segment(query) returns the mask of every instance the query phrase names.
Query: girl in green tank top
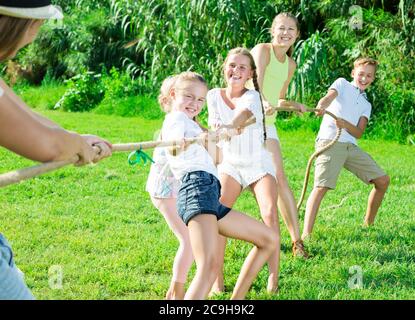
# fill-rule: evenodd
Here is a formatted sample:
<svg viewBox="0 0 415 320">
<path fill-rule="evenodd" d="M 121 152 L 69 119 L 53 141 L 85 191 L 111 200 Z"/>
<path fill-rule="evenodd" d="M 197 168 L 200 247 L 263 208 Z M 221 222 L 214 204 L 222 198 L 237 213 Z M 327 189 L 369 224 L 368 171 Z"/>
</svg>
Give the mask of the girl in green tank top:
<svg viewBox="0 0 415 320">
<path fill-rule="evenodd" d="M 278 104 L 280 94 L 279 94 L 284 86 L 285 81 L 288 79 L 289 71 L 289 57 L 284 55 L 284 62 L 279 61 L 274 52 L 272 46 L 270 46 L 270 56 L 269 63 L 264 71 L 263 79 L 262 92 L 264 99 L 270 104 L 268 105 L 277 106 Z M 276 111 L 271 115 L 266 115 L 266 125 L 274 125 L 276 118 Z"/>
<path fill-rule="evenodd" d="M 292 78 L 296 68 L 296 64 L 291 57 L 294 43 L 299 38 L 299 23 L 296 17 L 289 13 L 280 13 L 275 17 L 271 28 L 272 42 L 259 44 L 252 49 L 252 53 L 257 67 L 258 79 L 259 86 L 262 92 L 264 105 L 267 115 L 266 120 L 267 140 L 266 142 L 267 148 L 272 154 L 277 173 L 278 187 L 278 207 L 282 214 L 285 223 L 290 233 L 292 243 L 293 255 L 307 258 L 307 254 L 304 248 L 300 235 L 298 213 L 296 207 L 296 202 L 293 195 L 284 172 L 280 145 L 275 126 L 276 115 L 275 111 L 280 107 L 292 106 L 296 108 L 301 112 L 305 112 L 305 107 L 300 103 L 285 100 L 289 84 Z"/>
</svg>

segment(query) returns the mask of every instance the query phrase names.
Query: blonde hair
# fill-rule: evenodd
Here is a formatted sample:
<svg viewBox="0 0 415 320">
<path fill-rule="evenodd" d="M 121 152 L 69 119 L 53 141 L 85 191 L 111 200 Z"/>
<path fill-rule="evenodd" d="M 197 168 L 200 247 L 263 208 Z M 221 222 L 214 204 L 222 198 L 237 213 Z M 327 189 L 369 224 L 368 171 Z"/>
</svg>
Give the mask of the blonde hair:
<svg viewBox="0 0 415 320">
<path fill-rule="evenodd" d="M 163 80 L 162 84 L 160 88 L 160 93 L 158 96 L 158 100 L 160 107 L 163 111 L 167 113 L 171 111 L 171 107 L 170 92 L 177 78 L 177 75 L 172 75 Z"/>
<path fill-rule="evenodd" d="M 380 64 L 375 59 L 368 57 L 363 57 L 356 59 L 353 64 L 355 69 L 356 68 L 359 66 L 364 65 L 369 65 L 374 66 L 376 72 L 378 64 Z"/>
<path fill-rule="evenodd" d="M 235 55 L 243 55 L 249 58 L 250 64 L 250 66 L 253 72 L 253 77 L 252 79 L 255 89 L 259 94 L 261 106 L 261 108 L 263 116 L 263 123 L 264 139 L 264 143 L 267 138 L 265 123 L 265 112 L 262 100 L 262 96 L 260 90 L 257 77 L 256 66 L 254 59 L 252 55 L 248 49 L 241 47 L 236 47 L 238 48 L 231 49 L 228 53 L 226 59 L 225 59 L 223 67 L 225 67 L 230 56 Z"/>
<path fill-rule="evenodd" d="M 282 17 L 290 18 L 291 19 L 295 22 L 298 33 L 300 32 L 300 25 L 299 21 L 296 16 L 291 13 L 287 12 L 283 12 L 281 13 L 280 13 L 274 17 L 270 31 L 272 38 L 273 36 L 274 30 L 276 26 L 277 22 L 278 19 Z M 289 57 L 292 57 L 294 49 L 294 45 L 292 45 L 289 49 L 287 53 Z"/>
<path fill-rule="evenodd" d="M 2 53 L 0 56 L 0 62 L 6 59 L 17 50 L 19 45 L 32 25 L 36 20 L 32 19 L 19 18 L 2 15 L 0 15 L 0 52 Z"/>
<path fill-rule="evenodd" d="M 174 81 L 172 81 L 171 86 L 168 93 L 170 97 L 171 90 L 180 90 L 184 88 L 183 83 L 191 81 L 198 82 L 206 86 L 207 90 L 208 89 L 208 85 L 206 79 L 205 81 L 204 77 L 197 73 L 195 72 L 188 71 L 180 73 L 174 76 Z M 203 131 L 207 131 L 207 129 L 201 125 L 201 124 L 197 118 L 197 117 L 193 118 L 193 119 L 200 127 Z M 171 100 L 170 102 L 170 110 L 171 108 Z M 169 79 L 168 77 L 165 81 Z M 164 85 L 164 80 L 163 83 Z"/>
<path fill-rule="evenodd" d="M 206 80 L 199 74 L 195 72 L 190 71 L 186 71 L 181 73 L 176 76 L 176 82 L 175 80 L 173 87 L 172 85 L 172 89 L 180 89 L 184 88 L 182 86 L 183 82 L 190 81 L 194 81 L 199 82 L 203 84 L 207 87 L 208 87 Z"/>
</svg>

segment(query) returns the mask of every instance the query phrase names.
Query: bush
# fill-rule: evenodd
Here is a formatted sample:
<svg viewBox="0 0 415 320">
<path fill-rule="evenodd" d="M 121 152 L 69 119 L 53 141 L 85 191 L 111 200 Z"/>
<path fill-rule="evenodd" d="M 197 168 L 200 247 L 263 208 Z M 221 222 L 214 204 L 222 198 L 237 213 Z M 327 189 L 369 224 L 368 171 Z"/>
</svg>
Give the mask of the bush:
<svg viewBox="0 0 415 320">
<path fill-rule="evenodd" d="M 52 110 L 65 92 L 66 92 L 66 87 L 63 83 L 55 82 L 45 83 L 43 82 L 41 86 L 27 86 L 29 85 L 22 86 L 14 87 L 15 92 L 19 95 L 26 104 L 33 108 L 47 110 Z"/>
<path fill-rule="evenodd" d="M 65 93 L 55 106 L 55 109 L 61 108 L 62 110 L 71 112 L 88 111 L 94 108 L 104 97 L 104 92 L 101 81 L 101 74 L 96 74 L 92 72 L 84 72 L 66 81 L 68 86 L 68 88 Z"/>
<path fill-rule="evenodd" d="M 131 96 L 127 97 L 114 99 L 105 99 L 94 111 L 95 113 L 102 114 L 116 115 L 126 117 L 130 117 L 137 116 L 149 120 L 162 118 L 164 114 L 161 110 L 156 99 L 146 96 Z"/>
<path fill-rule="evenodd" d="M 229 49 L 238 46 L 253 47 L 256 43 L 270 41 L 269 28 L 276 12 L 290 11 L 300 19 L 301 39 L 297 44 L 294 57 L 298 67 L 291 84 L 289 97 L 312 107 L 337 77 L 349 77 L 353 60 L 362 55 L 374 56 L 380 63 L 376 81 L 367 93 L 373 106 L 373 119 L 368 128 L 368 133 L 405 140 L 404 136 L 414 132 L 414 123 L 409 106 L 413 106 L 415 74 L 414 64 L 415 54 L 415 8 L 413 0 L 387 1 L 354 0 L 296 1 L 283 0 L 273 1 L 247 0 L 162 0 L 137 1 L 133 0 L 55 0 L 63 6 L 66 14 L 63 24 L 47 21 L 34 44 L 19 53 L 18 62 L 24 66 L 31 66 L 39 81 L 44 77 L 66 79 L 89 70 L 96 73 L 116 67 L 118 71 L 111 73 L 111 80 L 105 73 L 101 80 L 105 93 L 90 93 L 97 100 L 84 96 L 76 98 L 77 90 L 73 84 L 72 92 L 68 92 L 68 105 L 74 106 L 89 101 L 93 104 L 102 99 L 105 106 L 120 98 L 125 108 L 133 102 L 125 97 L 137 95 L 155 96 L 162 81 L 168 75 L 187 70 L 199 72 L 206 77 L 211 87 L 223 86 L 221 69 L 224 58 Z M 362 20 L 362 26 L 355 28 L 351 26 L 352 19 Z M 282 118 L 291 118 L 290 114 L 283 114 Z M 135 79 L 131 82 L 126 73 Z M 207 116 L 203 112 L 202 121 Z"/>
<path fill-rule="evenodd" d="M 47 74 L 51 74 L 54 78 L 67 79 L 86 70 L 98 72 L 104 67 L 108 69 L 114 66 L 121 67 L 121 58 L 125 52 L 120 43 L 123 37 L 121 29 L 115 24 L 109 13 L 109 1 L 81 0 L 72 0 L 64 5 L 65 15 L 64 22 L 46 21 L 42 27 L 41 31 L 33 44 L 20 51 L 17 58 L 22 65 L 31 67 L 41 77 Z"/>
</svg>

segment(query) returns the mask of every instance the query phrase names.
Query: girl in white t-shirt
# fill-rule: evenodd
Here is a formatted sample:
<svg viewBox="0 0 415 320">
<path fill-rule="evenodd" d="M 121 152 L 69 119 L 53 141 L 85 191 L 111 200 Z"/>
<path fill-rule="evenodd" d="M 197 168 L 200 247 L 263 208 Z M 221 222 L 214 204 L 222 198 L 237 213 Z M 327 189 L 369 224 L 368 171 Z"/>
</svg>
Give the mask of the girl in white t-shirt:
<svg viewBox="0 0 415 320">
<path fill-rule="evenodd" d="M 196 274 L 186 294 L 184 299 L 206 299 L 218 272 L 218 265 L 219 235 L 230 237 L 250 242 L 255 245 L 245 260 L 232 295 L 232 299 L 243 299 L 248 291 L 253 281 L 265 262 L 276 249 L 277 239 L 277 234 L 270 228 L 252 218 L 223 205 L 219 201 L 221 186 L 217 177 L 217 171 L 213 160 L 204 145 L 197 143 L 190 144 L 182 143 L 179 148 L 167 148 L 167 160 L 174 175 L 181 183 L 177 200 L 177 207 L 179 215 L 188 228 L 192 249 L 196 264 Z M 201 76 L 192 72 L 184 72 L 178 76 L 171 90 L 172 110 L 166 117 L 163 124 L 162 135 L 162 140 L 182 140 L 204 135 L 206 142 L 210 137 L 211 133 L 205 133 L 193 119 L 199 114 L 204 104 L 207 91 L 207 84 Z"/>
<path fill-rule="evenodd" d="M 167 161 L 166 148 L 156 147 L 153 153 L 154 162 L 151 166 L 146 185 L 146 190 L 149 194 L 153 204 L 162 214 L 168 225 L 179 241 L 179 247 L 176 254 L 173 265 L 173 273 L 170 285 L 166 295 L 166 300 L 175 299 L 183 299 L 185 292 L 185 284 L 189 270 L 193 262 L 193 258 L 188 231 L 186 226 L 177 214 L 176 202 L 179 186 L 179 182 L 174 176 Z M 170 91 L 174 84 L 177 76 L 171 76 L 164 80 L 160 89 L 160 94 L 158 98 L 160 106 L 164 112 L 169 113 L 171 110 L 171 100 L 169 96 Z"/>
<path fill-rule="evenodd" d="M 278 236 L 277 247 L 268 261 L 270 274 L 268 280 L 267 290 L 274 293 L 278 288 L 278 277 L 280 244 L 279 236 L 280 232 L 277 211 L 277 185 L 276 174 L 271 155 L 265 148 L 266 135 L 264 117 L 264 110 L 258 88 L 256 69 L 253 57 L 246 48 L 235 48 L 229 52 L 224 64 L 224 74 L 227 87 L 213 89 L 209 91 L 207 98 L 210 128 L 238 128 L 253 116 L 256 122 L 244 128 L 241 135 L 233 137 L 228 141 L 219 145 L 223 153 L 223 160 L 218 169 L 222 187 L 221 202 L 228 207 L 232 207 L 244 188 L 250 187 L 256 198 L 264 223 L 273 229 Z M 223 277 L 221 272 L 211 292 L 223 291 Z M 257 90 L 247 90 L 245 84 L 251 78 Z M 224 249 L 227 240 L 222 238 L 223 250 L 219 253 L 223 265 Z"/>
</svg>

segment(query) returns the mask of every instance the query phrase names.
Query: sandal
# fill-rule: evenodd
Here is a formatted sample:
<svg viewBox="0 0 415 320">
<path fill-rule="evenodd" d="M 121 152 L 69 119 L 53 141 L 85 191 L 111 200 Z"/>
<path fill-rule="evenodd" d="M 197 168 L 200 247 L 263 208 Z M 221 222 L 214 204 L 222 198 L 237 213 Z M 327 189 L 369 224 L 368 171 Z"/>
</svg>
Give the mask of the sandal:
<svg viewBox="0 0 415 320">
<path fill-rule="evenodd" d="M 292 242 L 292 252 L 294 257 L 301 257 L 305 259 L 309 259 L 309 255 L 305 249 L 304 245 L 302 240 L 298 240 L 294 242 Z"/>
</svg>

